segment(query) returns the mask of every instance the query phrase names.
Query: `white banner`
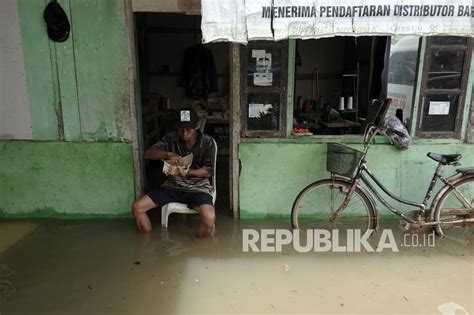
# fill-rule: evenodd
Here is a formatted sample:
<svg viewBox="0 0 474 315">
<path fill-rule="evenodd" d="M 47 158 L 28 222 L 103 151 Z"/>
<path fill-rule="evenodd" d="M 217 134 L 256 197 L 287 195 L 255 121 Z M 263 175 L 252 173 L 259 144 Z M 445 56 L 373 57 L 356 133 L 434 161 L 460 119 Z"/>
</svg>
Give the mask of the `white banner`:
<svg viewBox="0 0 474 315">
<path fill-rule="evenodd" d="M 457 0 L 453 1 L 429 0 L 288 0 L 202 0 L 202 29 L 204 42 L 221 41 L 228 41 L 245 43 L 249 40 L 281 40 L 289 38 L 296 38 L 305 39 L 338 36 L 388 35 L 443 35 L 474 36 L 474 9 L 473 0 Z"/>
</svg>

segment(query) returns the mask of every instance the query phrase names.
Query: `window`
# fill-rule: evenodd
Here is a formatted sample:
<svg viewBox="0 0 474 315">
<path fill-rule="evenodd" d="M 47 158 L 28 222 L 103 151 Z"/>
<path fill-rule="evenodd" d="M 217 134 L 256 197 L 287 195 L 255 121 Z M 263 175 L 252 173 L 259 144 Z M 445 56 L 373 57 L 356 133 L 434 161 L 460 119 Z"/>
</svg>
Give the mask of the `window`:
<svg viewBox="0 0 474 315">
<path fill-rule="evenodd" d="M 250 42 L 248 46 L 242 47 L 241 56 L 242 72 L 242 137 L 279 137 L 284 136 L 286 131 L 287 73 L 287 53 L 288 47 L 287 42 Z"/>
<path fill-rule="evenodd" d="M 395 52 L 391 55 L 389 65 L 389 75 L 388 82 L 393 84 L 406 85 L 413 86 L 415 78 L 416 71 L 417 57 L 417 50 L 411 50 L 413 51 Z"/>
<path fill-rule="evenodd" d="M 415 83 L 418 61 L 418 57 L 420 36 L 393 36 L 391 42 L 388 77 L 387 96 L 393 100 L 389 110 L 389 114 L 396 115 L 398 110 L 398 116 L 407 126 L 411 119 L 411 114 L 413 106 L 413 99 L 415 88 Z"/>
<path fill-rule="evenodd" d="M 427 43 L 427 48 L 425 58 L 425 65 L 423 71 L 423 79 L 420 96 L 420 109 L 418 115 L 418 121 L 416 131 L 417 136 L 428 138 L 460 138 L 461 126 L 465 95 L 468 80 L 469 68 L 472 46 L 472 40 L 464 37 L 429 37 Z"/>
<path fill-rule="evenodd" d="M 325 135 L 358 134 L 363 133 L 368 123 L 372 122 L 379 111 L 379 103 L 372 100 L 390 97 L 393 101 L 387 113 L 398 116 L 403 122 L 408 123 L 411 115 L 416 74 L 418 66 L 419 36 L 386 37 L 382 36 L 363 36 L 359 37 L 337 37 L 312 40 L 297 40 L 295 84 L 295 93 L 293 135 Z"/>
<path fill-rule="evenodd" d="M 363 132 L 366 124 L 372 121 L 377 110 L 372 99 L 392 98 L 392 102 L 387 115 L 395 115 L 414 131 L 417 137 L 440 138 L 460 138 L 462 120 L 472 47 L 472 39 L 467 37 L 441 36 L 427 38 L 427 47 L 425 53 L 423 70 L 417 66 L 420 56 L 420 36 L 396 36 L 389 38 L 388 37 L 339 37 L 315 40 L 297 41 L 294 116 L 294 135 L 302 130 L 301 134 L 351 134 Z M 417 87 L 417 72 L 422 77 L 421 85 Z M 420 99 L 414 99 L 415 90 L 419 90 Z M 417 111 L 413 113 L 414 103 L 418 104 Z M 416 120 L 416 125 L 411 124 Z"/>
</svg>

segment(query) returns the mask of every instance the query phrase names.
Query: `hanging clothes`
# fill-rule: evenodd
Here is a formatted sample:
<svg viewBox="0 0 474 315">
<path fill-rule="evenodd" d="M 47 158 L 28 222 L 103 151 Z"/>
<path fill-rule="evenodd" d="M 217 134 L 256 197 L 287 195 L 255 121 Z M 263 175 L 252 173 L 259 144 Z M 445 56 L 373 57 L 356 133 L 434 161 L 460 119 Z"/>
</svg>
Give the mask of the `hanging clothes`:
<svg viewBox="0 0 474 315">
<path fill-rule="evenodd" d="M 387 97 L 388 77 L 388 69 L 390 56 L 390 52 L 391 38 L 387 36 L 378 36 L 374 38 L 373 53 L 373 58 L 372 83 L 370 88 L 370 92 L 369 99 L 384 99 Z"/>
<path fill-rule="evenodd" d="M 213 54 L 208 48 L 201 44 L 200 44 L 187 48 L 184 53 L 182 72 L 181 85 L 186 89 L 186 96 L 195 98 L 202 97 L 206 98 L 211 93 L 217 91 L 217 77 Z"/>
</svg>

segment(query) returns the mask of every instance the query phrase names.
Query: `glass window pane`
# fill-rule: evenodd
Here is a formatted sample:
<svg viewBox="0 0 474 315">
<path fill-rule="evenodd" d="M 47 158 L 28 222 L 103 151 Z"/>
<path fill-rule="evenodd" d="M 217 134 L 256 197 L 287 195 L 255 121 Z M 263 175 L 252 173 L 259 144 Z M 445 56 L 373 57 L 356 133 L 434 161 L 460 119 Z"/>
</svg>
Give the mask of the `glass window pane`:
<svg viewBox="0 0 474 315">
<path fill-rule="evenodd" d="M 431 40 L 433 45 L 462 45 L 466 44 L 466 38 L 464 37 L 450 36 L 435 36 L 437 37 L 432 37 Z"/>
<path fill-rule="evenodd" d="M 449 73 L 439 73 L 429 74 L 428 77 L 427 85 L 428 89 L 455 89 L 460 88 L 462 78 L 461 73 L 451 73 L 447 72 Z"/>
<path fill-rule="evenodd" d="M 278 131 L 280 127 L 280 93 L 248 93 L 247 100 L 247 130 L 271 130 Z"/>
<path fill-rule="evenodd" d="M 463 65 L 464 61 L 464 51 L 452 51 L 434 50 L 431 55 L 431 60 L 429 73 L 437 72 L 462 72 Z"/>
<path fill-rule="evenodd" d="M 438 132 L 454 132 L 458 108 L 459 95 L 455 94 L 429 95 L 429 93 L 424 99 L 421 131 Z"/>
<path fill-rule="evenodd" d="M 417 68 L 420 36 L 396 36 L 391 38 L 390 57 L 389 62 L 388 79 L 387 96 L 392 99 L 392 103 L 388 111 L 390 115 L 395 115 L 400 110 L 405 124 L 410 120 L 413 101 L 414 88 Z"/>
<path fill-rule="evenodd" d="M 431 55 L 430 69 L 428 74 L 427 89 L 458 89 L 461 85 L 462 74 L 465 52 L 463 51 L 452 51 L 434 50 Z"/>
<path fill-rule="evenodd" d="M 389 75 L 388 79 L 389 83 L 407 85 L 413 85 L 415 79 L 417 60 L 417 51 L 415 50 L 413 51 L 397 51 L 392 53 L 390 58 L 389 67 Z"/>
</svg>

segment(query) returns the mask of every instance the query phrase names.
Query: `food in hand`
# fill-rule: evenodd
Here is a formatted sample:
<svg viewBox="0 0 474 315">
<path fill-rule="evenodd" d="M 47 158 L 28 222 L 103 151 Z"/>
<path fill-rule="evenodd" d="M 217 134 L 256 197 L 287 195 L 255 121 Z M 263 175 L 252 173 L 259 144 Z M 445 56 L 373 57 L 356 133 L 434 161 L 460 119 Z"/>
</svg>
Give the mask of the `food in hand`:
<svg viewBox="0 0 474 315">
<path fill-rule="evenodd" d="M 175 176 L 177 176 L 179 173 L 178 167 L 174 166 L 170 166 L 170 167 L 168 171 L 168 175 Z"/>
<path fill-rule="evenodd" d="M 189 165 L 185 165 L 179 166 L 173 165 L 167 164 L 164 169 L 164 173 L 169 176 L 183 176 L 187 175 L 188 172 L 190 167 Z"/>
<path fill-rule="evenodd" d="M 193 154 L 192 153 L 184 157 L 171 158 L 167 160 L 164 160 L 163 173 L 164 173 L 168 176 L 186 176 L 189 172 L 190 166 L 192 163 L 193 158 Z"/>
<path fill-rule="evenodd" d="M 177 167 L 180 175 L 183 176 L 187 175 L 187 174 L 189 170 L 189 165 L 187 166 L 179 166 Z"/>
</svg>

